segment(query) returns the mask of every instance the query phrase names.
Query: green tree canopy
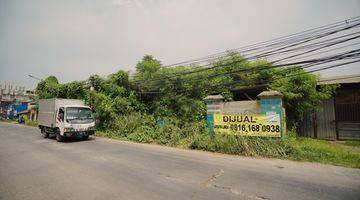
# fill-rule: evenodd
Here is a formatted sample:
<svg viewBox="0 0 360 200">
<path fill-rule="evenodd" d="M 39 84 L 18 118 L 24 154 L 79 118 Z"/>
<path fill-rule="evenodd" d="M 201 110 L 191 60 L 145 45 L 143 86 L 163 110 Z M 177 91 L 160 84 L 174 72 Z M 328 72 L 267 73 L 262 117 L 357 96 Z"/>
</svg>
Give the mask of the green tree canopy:
<svg viewBox="0 0 360 200">
<path fill-rule="evenodd" d="M 44 98 L 44 99 L 56 97 L 59 95 L 60 86 L 58 80 L 55 76 L 50 76 L 46 78 L 46 79 L 39 82 L 35 90 L 36 94 L 40 97 L 38 98 Z"/>
<path fill-rule="evenodd" d="M 318 86 L 318 77 L 313 74 L 307 73 L 300 67 L 291 67 L 293 68 L 284 69 L 280 74 L 273 78 L 274 80 L 269 87 L 271 90 L 275 90 L 281 92 L 284 96 L 284 101 L 287 112 L 288 120 L 289 125 L 294 125 L 302 121 L 305 114 L 314 112 L 319 110 L 319 103 L 323 100 L 329 99 L 334 93 L 338 85 L 324 85 Z"/>
<path fill-rule="evenodd" d="M 206 69 L 198 65 L 167 67 L 162 66 L 160 61 L 150 55 L 146 55 L 137 63 L 135 76 L 130 77 L 128 72 L 121 70 L 108 76 L 107 78 L 103 78 L 98 75 L 91 75 L 87 81 L 75 81 L 61 85 L 54 76 L 50 76 L 38 84 L 36 91 L 40 98 L 51 98 L 55 97 L 84 99 L 93 109 L 97 118 L 101 121 L 100 126 L 105 127 L 111 126 L 111 122 L 115 120 L 120 116 L 127 115 L 133 112 L 143 112 L 159 117 L 175 117 L 185 123 L 204 119 L 206 112 L 203 98 L 211 94 L 222 94 L 227 102 L 233 99 L 237 89 L 244 88 L 261 84 L 268 84 L 268 89 L 278 91 L 284 94 L 284 99 L 290 126 L 300 121 L 305 113 L 315 111 L 318 107 L 319 102 L 330 97 L 337 86 L 317 86 L 318 76 L 307 73 L 300 67 L 290 66 L 286 68 L 275 68 L 265 60 L 249 61 L 236 52 L 228 52 L 228 56 L 212 62 Z"/>
</svg>

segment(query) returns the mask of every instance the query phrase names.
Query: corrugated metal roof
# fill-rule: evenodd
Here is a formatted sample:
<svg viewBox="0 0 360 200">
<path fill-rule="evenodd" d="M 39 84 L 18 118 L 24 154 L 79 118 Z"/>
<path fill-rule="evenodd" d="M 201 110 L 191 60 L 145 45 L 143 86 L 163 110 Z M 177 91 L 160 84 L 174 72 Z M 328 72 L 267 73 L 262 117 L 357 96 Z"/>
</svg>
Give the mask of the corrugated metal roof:
<svg viewBox="0 0 360 200">
<path fill-rule="evenodd" d="M 338 84 L 355 83 L 360 83 L 360 74 L 355 74 L 355 75 L 337 76 L 325 77 L 321 77 L 318 83 L 319 85 L 324 84 Z"/>
</svg>

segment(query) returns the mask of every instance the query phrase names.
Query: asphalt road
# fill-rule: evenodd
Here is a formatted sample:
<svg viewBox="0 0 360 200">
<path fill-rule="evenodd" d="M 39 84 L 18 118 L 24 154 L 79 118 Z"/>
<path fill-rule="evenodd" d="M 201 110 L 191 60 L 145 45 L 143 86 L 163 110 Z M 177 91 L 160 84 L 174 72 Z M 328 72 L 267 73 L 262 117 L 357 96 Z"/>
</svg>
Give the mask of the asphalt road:
<svg viewBox="0 0 360 200">
<path fill-rule="evenodd" d="M 130 143 L 100 138 L 91 139 L 87 141 L 72 141 L 64 143 L 59 143 L 52 139 L 43 139 L 36 128 L 0 123 L 0 199 L 43 200 L 57 199 L 62 200 L 67 199 L 168 199 L 218 199 L 343 199 L 360 199 L 360 170 L 326 165 L 270 159 L 258 159 L 171 148 L 154 145 Z"/>
</svg>

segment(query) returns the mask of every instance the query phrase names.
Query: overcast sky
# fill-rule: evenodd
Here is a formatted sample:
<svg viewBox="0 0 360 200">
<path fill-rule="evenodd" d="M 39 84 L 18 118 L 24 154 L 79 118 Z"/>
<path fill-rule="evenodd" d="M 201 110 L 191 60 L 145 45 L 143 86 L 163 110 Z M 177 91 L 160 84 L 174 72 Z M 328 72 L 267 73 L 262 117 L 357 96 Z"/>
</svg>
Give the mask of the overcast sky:
<svg viewBox="0 0 360 200">
<path fill-rule="evenodd" d="M 62 82 L 68 82 L 74 80 L 85 80 L 92 74 L 99 74 L 105 76 L 118 70 L 133 70 L 136 63 L 141 59 L 144 54 L 152 54 L 164 64 L 170 64 L 279 37 L 311 28 L 317 27 L 360 15 L 360 1 L 321 0 L 282 0 L 250 0 L 246 1 L 234 0 L 82 0 L 32 0 L 0 0 L 0 84 L 9 83 L 26 86 L 28 88 L 34 88 L 38 82 L 27 77 L 28 73 L 43 78 L 53 74 Z M 335 70 L 325 72 L 329 75 L 360 73 L 360 64 Z"/>
</svg>

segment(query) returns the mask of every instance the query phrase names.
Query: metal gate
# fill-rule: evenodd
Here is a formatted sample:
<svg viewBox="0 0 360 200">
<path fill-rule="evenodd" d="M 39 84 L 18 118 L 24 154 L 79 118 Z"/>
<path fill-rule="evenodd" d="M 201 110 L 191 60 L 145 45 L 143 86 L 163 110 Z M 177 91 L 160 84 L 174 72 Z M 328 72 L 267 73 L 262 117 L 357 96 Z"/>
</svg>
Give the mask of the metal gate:
<svg viewBox="0 0 360 200">
<path fill-rule="evenodd" d="M 343 88 L 337 91 L 335 101 L 335 113 L 337 132 L 337 138 L 341 140 L 360 140 L 360 88 L 354 87 L 356 88 Z"/>
</svg>

